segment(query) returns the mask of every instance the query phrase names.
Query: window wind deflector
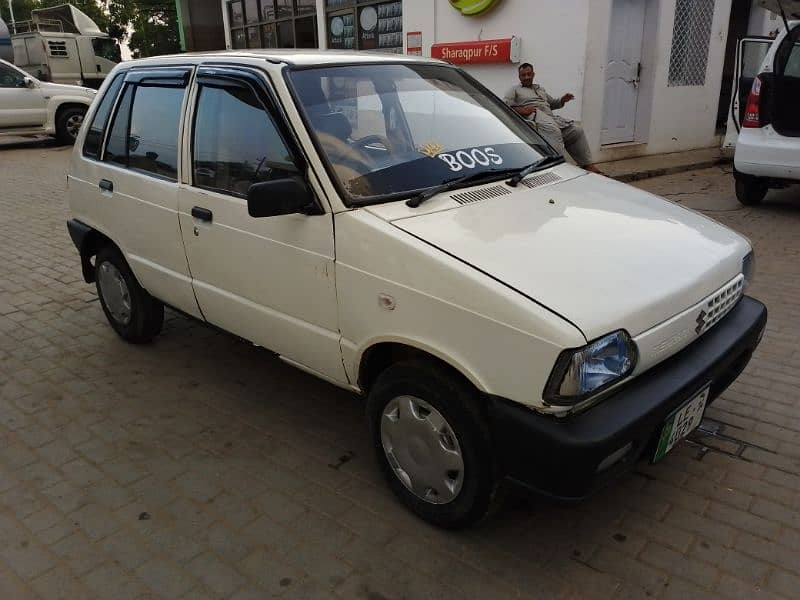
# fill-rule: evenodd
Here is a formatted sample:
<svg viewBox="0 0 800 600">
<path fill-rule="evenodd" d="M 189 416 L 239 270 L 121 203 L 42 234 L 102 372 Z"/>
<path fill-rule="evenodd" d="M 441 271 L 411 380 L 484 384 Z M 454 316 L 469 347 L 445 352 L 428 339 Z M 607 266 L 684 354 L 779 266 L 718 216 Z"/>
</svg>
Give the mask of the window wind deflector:
<svg viewBox="0 0 800 600">
<path fill-rule="evenodd" d="M 131 70 L 125 75 L 125 83 L 135 83 L 141 85 L 156 85 L 168 87 L 187 87 L 189 82 L 191 72 L 191 68 L 168 68 L 164 69 L 142 70 Z"/>
</svg>

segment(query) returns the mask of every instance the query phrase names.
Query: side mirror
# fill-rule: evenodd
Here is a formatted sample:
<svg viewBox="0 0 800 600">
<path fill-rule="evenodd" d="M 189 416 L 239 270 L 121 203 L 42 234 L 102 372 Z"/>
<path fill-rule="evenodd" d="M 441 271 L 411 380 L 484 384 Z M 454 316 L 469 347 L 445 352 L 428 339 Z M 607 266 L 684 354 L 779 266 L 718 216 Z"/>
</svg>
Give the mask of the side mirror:
<svg viewBox="0 0 800 600">
<path fill-rule="evenodd" d="M 247 195 L 248 213 L 253 218 L 270 217 L 293 214 L 317 215 L 322 213 L 314 199 L 313 193 L 305 182 L 299 177 L 287 177 L 250 185 Z"/>
<path fill-rule="evenodd" d="M 32 89 L 36 87 L 35 81 L 30 77 L 24 77 L 23 79 L 23 83 L 24 87 Z"/>
</svg>

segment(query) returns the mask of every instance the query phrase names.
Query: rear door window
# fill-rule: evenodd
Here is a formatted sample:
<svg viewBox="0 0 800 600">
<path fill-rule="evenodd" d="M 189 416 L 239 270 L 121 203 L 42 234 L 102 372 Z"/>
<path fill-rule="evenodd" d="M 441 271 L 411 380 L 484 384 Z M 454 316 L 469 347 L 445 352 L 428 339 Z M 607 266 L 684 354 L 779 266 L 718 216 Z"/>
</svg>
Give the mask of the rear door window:
<svg viewBox="0 0 800 600">
<path fill-rule="evenodd" d="M 177 181 L 178 147 L 179 128 L 185 88 L 170 87 L 147 84 L 128 84 L 126 88 L 115 117 L 107 147 L 105 160 L 138 171 Z"/>
</svg>

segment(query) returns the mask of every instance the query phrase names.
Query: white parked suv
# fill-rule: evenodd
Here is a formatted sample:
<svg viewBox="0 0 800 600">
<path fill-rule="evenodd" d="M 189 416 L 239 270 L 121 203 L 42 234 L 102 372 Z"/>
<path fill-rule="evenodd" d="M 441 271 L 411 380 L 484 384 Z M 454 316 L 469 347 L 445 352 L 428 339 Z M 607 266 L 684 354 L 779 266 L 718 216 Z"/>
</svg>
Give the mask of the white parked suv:
<svg viewBox="0 0 800 600">
<path fill-rule="evenodd" d="M 105 82 L 75 145 L 68 181 L 71 216 L 67 227 L 80 253 L 84 278 L 95 283 L 103 310 L 116 333 L 133 343 L 148 342 L 161 330 L 165 305 L 270 349 L 288 363 L 364 397 L 377 458 L 394 493 L 419 516 L 443 527 L 461 527 L 483 517 L 503 477 L 559 498 L 581 499 L 642 459 L 659 460 L 700 422 L 706 406 L 739 375 L 759 342 L 766 323 L 766 307 L 743 294 L 753 273 L 753 253 L 748 240 L 711 220 L 642 191 L 566 164 L 524 121 L 461 69 L 433 60 L 351 52 L 237 51 L 141 59 L 118 66 Z"/>
<path fill-rule="evenodd" d="M 744 205 L 754 205 L 761 202 L 769 189 L 800 183 L 800 71 L 800 21 L 792 21 L 774 40 L 761 38 L 747 38 L 739 42 L 739 94 L 735 94 L 732 115 L 739 130 L 734 158 L 736 191 L 737 197 Z M 800 15 L 796 2 L 793 6 L 796 15 Z"/>
<path fill-rule="evenodd" d="M 0 60 L 0 136 L 54 135 L 63 143 L 74 143 L 87 110 L 96 95 L 95 90 L 78 86 L 57 84 L 40 81 L 6 61 Z"/>
</svg>

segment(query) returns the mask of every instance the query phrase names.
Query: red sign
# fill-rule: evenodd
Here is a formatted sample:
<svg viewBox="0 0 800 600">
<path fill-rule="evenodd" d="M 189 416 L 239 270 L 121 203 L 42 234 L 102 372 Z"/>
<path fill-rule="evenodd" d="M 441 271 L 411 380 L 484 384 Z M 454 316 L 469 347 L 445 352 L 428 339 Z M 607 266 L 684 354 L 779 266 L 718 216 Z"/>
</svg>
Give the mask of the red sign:
<svg viewBox="0 0 800 600">
<path fill-rule="evenodd" d="M 468 42 L 459 42 L 434 44 L 431 49 L 431 56 L 453 64 L 476 64 L 499 63 L 510 63 L 519 61 L 520 38 L 513 37 L 509 38 Z"/>
</svg>

